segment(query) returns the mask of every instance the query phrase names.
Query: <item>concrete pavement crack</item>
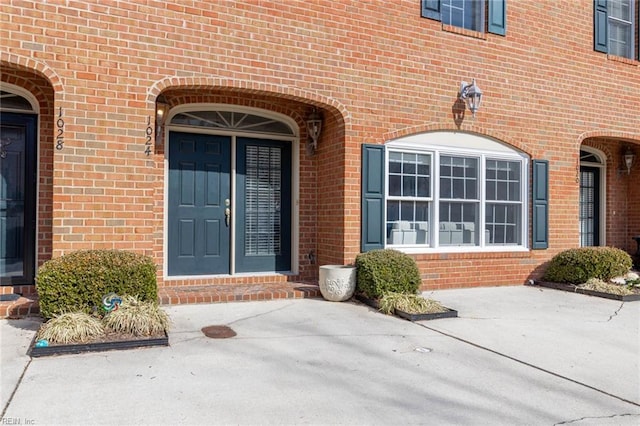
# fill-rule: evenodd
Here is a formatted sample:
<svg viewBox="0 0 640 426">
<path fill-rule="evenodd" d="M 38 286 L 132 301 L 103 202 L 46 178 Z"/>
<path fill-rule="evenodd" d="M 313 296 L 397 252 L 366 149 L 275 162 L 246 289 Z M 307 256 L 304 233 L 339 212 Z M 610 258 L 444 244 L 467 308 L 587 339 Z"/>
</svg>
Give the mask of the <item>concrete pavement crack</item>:
<svg viewBox="0 0 640 426">
<path fill-rule="evenodd" d="M 617 316 L 620 311 L 623 307 L 625 302 L 621 302 L 621 303 L 618 309 L 610 316 L 606 322 L 612 321 L 613 317 Z"/>
<path fill-rule="evenodd" d="M 613 419 L 619 417 L 624 417 L 633 416 L 640 417 L 640 415 L 636 414 L 627 413 L 623 414 L 617 414 L 606 416 L 601 416 L 591 417 L 589 416 L 576 419 L 569 420 L 553 424 L 555 425 L 553 426 L 570 424 L 572 423 L 577 422 L 584 420 L 599 419 Z"/>
<path fill-rule="evenodd" d="M 598 388 L 579 381 L 533 364 L 527 362 L 517 358 L 489 348 L 459 337 L 428 326 L 421 323 L 415 322 L 414 324 L 464 343 L 486 351 L 497 355 L 529 367 L 545 373 L 587 388 L 608 396 L 630 404 L 640 408 L 640 403 L 632 401 L 623 397 L 613 394 Z"/>
<path fill-rule="evenodd" d="M 30 358 L 28 362 L 25 366 L 7 402 L 0 415 L 0 419 L 5 419 L 5 415 L 12 401 L 14 396 L 18 389 L 25 375 L 27 370 L 32 362 L 32 358 Z"/>
</svg>

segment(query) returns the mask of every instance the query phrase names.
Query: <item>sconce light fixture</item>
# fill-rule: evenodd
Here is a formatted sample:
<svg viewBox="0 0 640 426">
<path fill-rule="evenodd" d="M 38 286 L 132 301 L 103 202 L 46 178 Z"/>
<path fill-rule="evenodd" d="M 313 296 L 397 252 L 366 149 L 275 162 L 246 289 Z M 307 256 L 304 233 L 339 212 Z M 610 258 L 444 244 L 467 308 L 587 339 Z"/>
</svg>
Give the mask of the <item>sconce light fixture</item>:
<svg viewBox="0 0 640 426">
<path fill-rule="evenodd" d="M 482 92 L 476 84 L 475 79 L 473 79 L 471 85 L 464 81 L 462 81 L 460 87 L 459 98 L 466 103 L 466 105 L 471 112 L 473 117 L 475 117 L 475 114 L 479 108 L 482 100 Z"/>
<path fill-rule="evenodd" d="M 307 150 L 311 154 L 315 153 L 317 147 L 317 143 L 320 136 L 322 125 L 322 117 L 318 111 L 314 108 L 309 116 L 306 121 L 308 138 Z"/>
<path fill-rule="evenodd" d="M 156 115 L 155 119 L 156 123 L 155 130 L 155 138 L 156 146 L 160 145 L 162 141 L 162 129 L 164 125 L 169 108 L 169 105 L 165 101 L 163 97 L 158 97 L 156 103 Z"/>
<path fill-rule="evenodd" d="M 633 151 L 630 146 L 627 146 L 625 151 L 622 157 L 623 163 L 626 168 L 626 171 L 627 175 L 630 175 L 631 168 L 633 164 L 635 159 L 635 155 Z M 620 170 L 623 171 L 625 170 Z"/>
</svg>

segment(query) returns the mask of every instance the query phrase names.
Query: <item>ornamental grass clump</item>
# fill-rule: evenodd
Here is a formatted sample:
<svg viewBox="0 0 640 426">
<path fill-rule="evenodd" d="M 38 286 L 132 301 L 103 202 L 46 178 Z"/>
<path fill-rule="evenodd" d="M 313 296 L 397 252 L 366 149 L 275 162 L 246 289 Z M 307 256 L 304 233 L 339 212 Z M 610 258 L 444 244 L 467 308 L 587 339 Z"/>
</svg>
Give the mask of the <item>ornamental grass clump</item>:
<svg viewBox="0 0 640 426">
<path fill-rule="evenodd" d="M 357 291 L 369 299 L 378 299 L 389 292 L 411 294 L 416 294 L 421 284 L 421 277 L 416 262 L 411 256 L 393 249 L 379 249 L 359 254 L 356 258 L 357 276 Z"/>
<path fill-rule="evenodd" d="M 121 304 L 118 309 L 110 312 L 104 317 L 103 321 L 107 329 L 111 331 L 128 334 L 136 336 L 146 336 L 157 335 L 166 331 L 169 329 L 170 321 L 168 315 L 154 302 L 142 301 L 135 297 L 129 296 L 124 296 Z"/>
<path fill-rule="evenodd" d="M 632 266 L 632 260 L 630 255 L 623 250 L 611 247 L 583 247 L 562 251 L 552 258 L 545 272 L 543 280 L 548 281 L 561 283 L 580 284 L 585 283 L 592 278 L 597 278 L 605 282 L 610 280 L 615 277 L 624 275 L 629 271 Z"/>
<path fill-rule="evenodd" d="M 146 301 L 157 301 L 156 267 L 151 257 L 131 252 L 118 250 L 87 250 L 72 252 L 45 262 L 39 270 L 36 279 L 36 284 L 41 315 L 46 319 L 62 313 L 79 311 L 90 313 L 102 305 L 102 298 L 109 293 L 115 293 L 119 295 L 135 295 Z"/>
<path fill-rule="evenodd" d="M 577 288 L 605 293 L 613 294 L 623 296 L 635 294 L 631 287 L 625 285 L 615 284 L 610 282 L 606 282 L 597 278 L 590 278 L 586 283 L 578 285 Z"/>
<path fill-rule="evenodd" d="M 379 304 L 379 310 L 384 313 L 389 315 L 394 314 L 396 309 L 397 309 L 410 314 L 426 314 L 446 312 L 448 309 L 443 306 L 437 301 L 430 299 L 426 299 L 417 294 L 410 294 L 389 292 L 383 295 Z"/>
<path fill-rule="evenodd" d="M 62 344 L 75 343 L 85 343 L 104 334 L 104 327 L 100 319 L 83 312 L 71 312 L 57 315 L 42 325 L 38 332 L 37 337 L 38 340 L 45 340 L 51 343 L 58 343 Z"/>
</svg>

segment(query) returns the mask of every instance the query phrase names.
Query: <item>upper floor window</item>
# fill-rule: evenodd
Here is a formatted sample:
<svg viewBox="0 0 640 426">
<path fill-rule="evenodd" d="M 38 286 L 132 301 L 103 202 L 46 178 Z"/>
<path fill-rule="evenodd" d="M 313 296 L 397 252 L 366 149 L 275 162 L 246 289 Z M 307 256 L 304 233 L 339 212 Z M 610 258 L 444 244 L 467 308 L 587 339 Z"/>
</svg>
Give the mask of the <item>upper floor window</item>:
<svg viewBox="0 0 640 426">
<path fill-rule="evenodd" d="M 484 28 L 484 2 L 481 0 L 441 0 L 442 23 L 446 25 L 451 25 L 475 31 L 483 32 Z"/>
<path fill-rule="evenodd" d="M 422 0 L 422 16 L 428 18 L 440 21 L 445 25 L 449 25 L 478 32 L 485 32 L 485 23 L 487 32 L 501 35 L 505 35 L 506 31 L 506 0 Z"/>
<path fill-rule="evenodd" d="M 613 55 L 632 59 L 634 56 L 634 30 L 635 2 L 632 0 L 595 0 L 594 5 L 594 50 Z"/>
</svg>

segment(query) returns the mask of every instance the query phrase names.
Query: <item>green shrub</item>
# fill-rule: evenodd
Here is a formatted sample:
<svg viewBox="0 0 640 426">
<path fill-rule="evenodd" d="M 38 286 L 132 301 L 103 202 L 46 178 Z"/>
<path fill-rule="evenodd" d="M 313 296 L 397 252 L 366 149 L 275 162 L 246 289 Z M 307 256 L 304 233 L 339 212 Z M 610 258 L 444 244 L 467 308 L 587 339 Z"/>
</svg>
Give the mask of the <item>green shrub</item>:
<svg viewBox="0 0 640 426">
<path fill-rule="evenodd" d="M 359 254 L 356 259 L 357 273 L 357 290 L 369 298 L 377 299 L 389 292 L 413 294 L 417 293 L 421 283 L 421 277 L 415 260 L 410 256 L 404 253 L 390 249 L 381 249 Z"/>
<path fill-rule="evenodd" d="M 614 277 L 626 274 L 630 269 L 632 265 L 632 260 L 629 254 L 622 250 L 611 247 L 581 247 L 583 248 L 570 249 L 559 253 L 552 258 L 544 274 L 543 279 L 547 281 L 576 284 L 586 283 L 590 278 L 596 278 L 607 281 Z"/>
<path fill-rule="evenodd" d="M 90 313 L 97 307 L 102 306 L 102 298 L 109 293 L 113 292 L 121 296 L 127 295 L 136 296 L 145 301 L 157 301 L 156 267 L 150 257 L 126 251 L 110 250 L 90 250 L 73 252 L 45 262 L 39 270 L 36 279 L 36 285 L 39 297 L 40 312 L 44 318 L 50 318 L 58 314 L 76 311 Z"/>
<path fill-rule="evenodd" d="M 137 336 L 146 336 L 155 335 L 168 330 L 170 323 L 168 315 L 159 307 L 157 302 L 153 301 L 140 301 L 137 297 L 125 296 L 121 304 L 118 309 L 110 312 L 104 317 L 103 321 L 107 329 Z"/>
</svg>

